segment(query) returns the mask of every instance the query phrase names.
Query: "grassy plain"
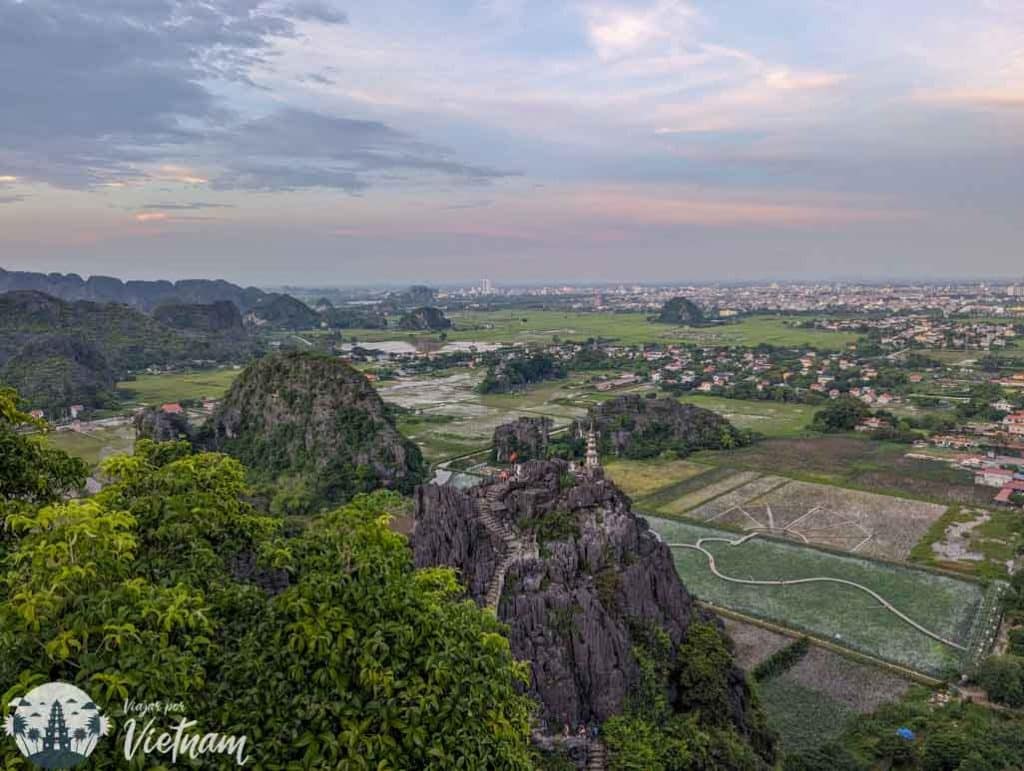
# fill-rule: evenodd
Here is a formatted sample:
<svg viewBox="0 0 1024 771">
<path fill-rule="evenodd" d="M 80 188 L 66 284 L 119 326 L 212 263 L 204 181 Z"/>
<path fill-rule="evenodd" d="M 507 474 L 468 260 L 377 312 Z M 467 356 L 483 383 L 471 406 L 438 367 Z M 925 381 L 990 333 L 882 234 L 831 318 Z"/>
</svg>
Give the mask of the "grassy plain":
<svg viewBox="0 0 1024 771">
<path fill-rule="evenodd" d="M 636 499 L 642 498 L 668 485 L 697 476 L 707 471 L 708 467 L 677 459 L 667 460 L 658 459 L 652 460 L 610 460 L 603 465 L 607 476 L 626 493 Z"/>
<path fill-rule="evenodd" d="M 667 344 L 688 342 L 712 345 L 740 345 L 753 346 L 763 343 L 787 346 L 812 346 L 824 349 L 839 349 L 856 340 L 856 335 L 822 330 L 796 328 L 784 317 L 762 315 L 711 327 L 693 327 L 659 324 L 648 321 L 645 313 L 617 313 L 523 310 L 512 312 L 457 312 L 450 315 L 455 327 L 447 332 L 447 341 L 550 343 L 554 337 L 579 340 L 594 337 L 613 339 L 624 344 L 661 343 Z M 357 330 L 347 330 L 344 336 L 366 342 L 436 338 L 437 334 L 413 334 L 396 330 Z"/>
<path fill-rule="evenodd" d="M 961 652 L 932 639 L 895 616 L 864 592 L 845 585 L 818 583 L 783 586 L 740 585 L 718 578 L 709 570 L 706 556 L 694 550 L 678 548 L 673 550 L 677 571 L 688 588 L 703 600 L 745 614 L 766 619 L 792 629 L 803 630 L 852 649 L 926 673 L 939 673 L 959 667 Z M 966 646 L 983 598 L 983 589 L 979 584 L 917 569 L 835 553 L 773 539 L 757 538 L 735 547 L 722 542 L 707 542 L 704 547 L 714 555 L 718 569 L 725 575 L 741 579 L 770 580 L 828 577 L 846 579 L 873 589 L 914 620 L 945 638 Z M 652 528 L 668 543 L 695 543 L 701 537 L 735 538 L 736 534 L 700 525 L 649 517 Z"/>
<path fill-rule="evenodd" d="M 97 465 L 100 461 L 113 454 L 131 452 L 135 436 L 134 428 L 130 425 L 112 427 L 103 427 L 91 429 L 86 433 L 70 431 L 54 431 L 46 435 L 46 443 L 71 455 L 85 460 L 91 467 Z"/>
<path fill-rule="evenodd" d="M 769 437 L 793 437 L 805 434 L 815 412 L 821 408 L 802 404 L 793 404 L 769 401 L 730 399 L 707 395 L 689 394 L 678 399 L 684 403 L 689 403 L 708 409 L 721 415 L 740 428 L 751 429 Z"/>
<path fill-rule="evenodd" d="M 139 404 L 156 404 L 177 401 L 185 399 L 221 398 L 241 371 L 231 368 L 222 369 L 138 375 L 135 380 L 118 382 L 118 390 L 125 393 L 128 401 Z"/>
</svg>

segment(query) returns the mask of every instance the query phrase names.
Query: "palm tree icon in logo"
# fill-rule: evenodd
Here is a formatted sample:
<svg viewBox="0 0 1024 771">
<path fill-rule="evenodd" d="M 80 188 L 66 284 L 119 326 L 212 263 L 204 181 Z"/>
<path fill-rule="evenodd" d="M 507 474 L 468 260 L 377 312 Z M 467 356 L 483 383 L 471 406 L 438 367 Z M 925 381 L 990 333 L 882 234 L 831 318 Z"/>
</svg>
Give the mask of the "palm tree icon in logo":
<svg viewBox="0 0 1024 771">
<path fill-rule="evenodd" d="M 68 683 L 52 682 L 34 688 L 24 696 L 16 698 L 8 704 L 10 711 L 4 723 L 5 733 L 14 739 L 21 753 L 35 765 L 45 769 L 71 768 L 82 764 L 94 750 L 99 739 L 110 732 L 110 723 L 84 691 Z"/>
</svg>

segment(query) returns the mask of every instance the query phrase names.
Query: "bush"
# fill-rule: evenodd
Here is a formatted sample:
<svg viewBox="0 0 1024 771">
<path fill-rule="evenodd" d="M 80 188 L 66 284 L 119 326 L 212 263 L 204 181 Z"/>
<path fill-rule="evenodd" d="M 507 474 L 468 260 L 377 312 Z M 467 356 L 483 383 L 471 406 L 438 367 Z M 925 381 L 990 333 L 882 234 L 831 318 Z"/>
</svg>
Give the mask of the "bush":
<svg viewBox="0 0 1024 771">
<path fill-rule="evenodd" d="M 809 637 L 801 637 L 785 647 L 775 652 L 756 666 L 752 672 L 753 679 L 757 682 L 763 682 L 779 676 L 794 666 L 808 653 L 810 645 Z"/>
</svg>

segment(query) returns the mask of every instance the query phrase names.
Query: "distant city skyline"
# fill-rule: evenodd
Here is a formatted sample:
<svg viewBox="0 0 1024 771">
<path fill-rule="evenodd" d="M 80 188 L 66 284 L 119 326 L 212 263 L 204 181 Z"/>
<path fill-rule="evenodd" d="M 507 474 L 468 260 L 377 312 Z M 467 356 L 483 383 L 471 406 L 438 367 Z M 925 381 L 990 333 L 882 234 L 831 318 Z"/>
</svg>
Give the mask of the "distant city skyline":
<svg viewBox="0 0 1024 771">
<path fill-rule="evenodd" d="M 14 75 L 0 81 L 0 268 L 139 279 L 222 278 L 245 285 L 359 285 L 387 283 L 598 283 L 967 278 L 1016 279 L 1024 258 L 1024 4 L 1012 0 L 840 3 L 823 0 L 716 3 L 709 0 L 449 0 L 445 2 L 298 0 L 0 0 L 0 68 Z"/>
</svg>

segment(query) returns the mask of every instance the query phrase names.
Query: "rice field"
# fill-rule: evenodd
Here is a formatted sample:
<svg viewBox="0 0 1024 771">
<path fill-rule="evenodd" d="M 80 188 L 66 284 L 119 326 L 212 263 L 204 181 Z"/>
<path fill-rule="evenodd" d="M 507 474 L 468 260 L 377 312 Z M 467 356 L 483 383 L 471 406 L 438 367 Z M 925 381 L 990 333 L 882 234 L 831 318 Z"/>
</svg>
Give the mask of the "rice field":
<svg viewBox="0 0 1024 771">
<path fill-rule="evenodd" d="M 705 554 L 688 549 L 673 549 L 677 571 L 688 588 L 704 601 L 827 639 L 854 650 L 931 675 L 959 671 L 963 652 L 930 638 L 884 608 L 875 599 L 853 587 L 836 584 L 807 584 L 783 586 L 759 586 L 730 583 L 712 574 Z M 729 577 L 758 580 L 788 580 L 813 577 L 828 577 L 848 580 L 872 589 L 924 627 L 957 644 L 968 646 L 985 592 L 980 584 L 923 570 L 836 553 L 774 539 L 755 538 L 737 547 L 720 542 L 705 542 L 705 547 L 714 557 L 719 571 Z M 694 543 L 702 537 L 736 538 L 735 533 L 686 522 L 649 518 L 652 528 L 668 543 Z"/>
<path fill-rule="evenodd" d="M 222 398 L 241 370 L 232 368 L 154 374 L 139 374 L 134 380 L 122 381 L 117 384 L 118 391 L 124 393 L 127 401 L 147 405 L 179 401 L 185 399 Z"/>
</svg>

